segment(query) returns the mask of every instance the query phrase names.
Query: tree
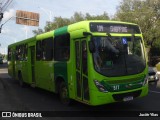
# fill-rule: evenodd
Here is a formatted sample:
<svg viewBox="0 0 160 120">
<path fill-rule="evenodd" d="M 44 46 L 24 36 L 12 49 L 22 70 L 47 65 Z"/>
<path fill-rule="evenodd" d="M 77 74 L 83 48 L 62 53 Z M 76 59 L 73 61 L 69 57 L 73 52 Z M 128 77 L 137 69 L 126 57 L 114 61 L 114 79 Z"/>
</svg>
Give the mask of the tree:
<svg viewBox="0 0 160 120">
<path fill-rule="evenodd" d="M 160 26 L 160 1 L 158 0 L 123 0 L 119 6 L 118 5 L 117 11 L 114 18 L 115 20 L 119 20 L 129 22 L 137 23 L 140 27 L 143 34 L 146 47 L 149 47 L 151 50 L 150 54 L 150 58 L 153 54 L 153 50 L 155 53 L 155 49 L 157 51 L 159 50 L 160 51 L 160 45 L 158 45 L 160 42 L 160 30 L 159 32 Z M 157 53 L 155 54 L 160 56 L 160 52 L 157 52 Z"/>
<path fill-rule="evenodd" d="M 123 0 L 117 10 L 117 12 L 114 19 L 116 20 L 120 20 L 124 21 L 137 23 L 141 28 L 142 32 L 143 32 L 146 44 L 147 45 L 152 45 L 150 44 L 154 39 L 158 39 L 158 37 L 160 34 L 159 30 L 160 20 L 160 1 L 158 0 Z"/>
<path fill-rule="evenodd" d="M 43 30 L 39 28 L 37 29 L 39 30 L 35 30 L 31 31 L 36 35 L 44 33 L 43 32 Z"/>
<path fill-rule="evenodd" d="M 109 20 L 110 19 L 107 13 L 105 11 L 102 15 L 92 16 L 88 13 L 86 13 L 85 19 L 88 20 Z"/>
<path fill-rule="evenodd" d="M 46 26 L 44 28 L 45 32 L 56 29 L 60 27 L 66 26 L 66 25 L 70 24 L 70 20 L 66 18 L 62 18 L 61 16 L 59 17 L 54 17 L 54 21 L 52 22 L 46 22 Z"/>
<path fill-rule="evenodd" d="M 77 13 L 79 12 L 75 12 L 74 14 L 70 19 L 71 23 L 79 22 L 80 21 L 85 20 L 85 17 L 81 12 Z"/>
</svg>

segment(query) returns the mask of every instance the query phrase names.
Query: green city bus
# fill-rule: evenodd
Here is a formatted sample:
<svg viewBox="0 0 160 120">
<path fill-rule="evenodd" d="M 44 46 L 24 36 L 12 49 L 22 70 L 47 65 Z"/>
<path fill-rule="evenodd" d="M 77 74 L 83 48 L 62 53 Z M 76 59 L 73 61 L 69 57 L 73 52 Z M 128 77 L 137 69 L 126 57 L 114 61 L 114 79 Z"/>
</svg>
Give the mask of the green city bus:
<svg viewBox="0 0 160 120">
<path fill-rule="evenodd" d="M 18 80 L 21 86 L 28 84 L 34 87 L 38 87 L 59 94 L 61 102 L 68 105 L 72 99 L 93 106 L 105 104 L 122 101 L 128 101 L 148 95 L 148 78 L 147 80 L 148 71 L 147 58 L 142 34 L 138 25 L 132 23 L 116 21 L 98 20 L 83 21 L 59 28 L 49 32 L 41 34 L 25 40 L 12 44 L 8 46 L 8 73 L 13 79 Z"/>
</svg>

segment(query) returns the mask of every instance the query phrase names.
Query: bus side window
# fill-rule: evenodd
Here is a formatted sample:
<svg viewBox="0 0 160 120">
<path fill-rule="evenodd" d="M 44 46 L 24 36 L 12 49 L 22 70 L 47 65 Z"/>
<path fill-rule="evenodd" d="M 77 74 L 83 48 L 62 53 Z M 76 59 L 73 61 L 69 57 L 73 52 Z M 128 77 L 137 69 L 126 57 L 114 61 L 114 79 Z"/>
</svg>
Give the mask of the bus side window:
<svg viewBox="0 0 160 120">
<path fill-rule="evenodd" d="M 22 51 L 21 45 L 18 46 L 16 46 L 16 60 L 20 61 L 21 59 L 21 57 L 22 53 L 21 55 Z"/>
<path fill-rule="evenodd" d="M 53 38 L 48 38 L 42 41 L 42 50 L 43 48 L 42 52 L 42 56 L 43 60 L 49 61 L 53 59 Z"/>
<path fill-rule="evenodd" d="M 69 34 L 64 34 L 66 35 L 63 35 L 55 37 L 54 42 L 54 60 L 59 61 L 68 61 L 70 57 L 70 38 Z"/>
</svg>

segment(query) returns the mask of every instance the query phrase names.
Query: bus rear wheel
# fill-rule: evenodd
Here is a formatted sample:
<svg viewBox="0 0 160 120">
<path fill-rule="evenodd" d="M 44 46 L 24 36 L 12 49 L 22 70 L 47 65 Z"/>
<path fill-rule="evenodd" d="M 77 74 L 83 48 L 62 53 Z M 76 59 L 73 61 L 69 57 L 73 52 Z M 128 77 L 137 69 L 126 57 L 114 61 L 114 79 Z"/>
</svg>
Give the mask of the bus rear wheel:
<svg viewBox="0 0 160 120">
<path fill-rule="evenodd" d="M 60 100 L 63 104 L 68 105 L 70 105 L 71 101 L 69 98 L 68 91 L 67 87 L 64 81 L 63 80 L 60 84 L 59 89 L 59 94 Z"/>
</svg>

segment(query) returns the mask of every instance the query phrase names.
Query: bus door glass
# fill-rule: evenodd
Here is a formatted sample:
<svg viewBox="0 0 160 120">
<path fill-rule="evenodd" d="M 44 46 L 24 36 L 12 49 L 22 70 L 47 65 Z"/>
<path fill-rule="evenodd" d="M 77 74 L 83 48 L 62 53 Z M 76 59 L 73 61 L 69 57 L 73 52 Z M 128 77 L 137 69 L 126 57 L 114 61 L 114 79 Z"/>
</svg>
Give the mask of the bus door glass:
<svg viewBox="0 0 160 120">
<path fill-rule="evenodd" d="M 87 51 L 87 45 L 86 40 L 76 40 L 75 43 L 75 50 L 76 66 L 76 94 L 77 98 L 84 101 L 88 101 L 89 99 L 89 95 L 88 80 L 88 67 L 87 60 L 88 62 Z"/>
<path fill-rule="evenodd" d="M 34 85 L 35 81 L 35 47 L 33 46 L 30 47 L 31 57 L 31 63 L 32 77 L 32 82 Z"/>
</svg>

